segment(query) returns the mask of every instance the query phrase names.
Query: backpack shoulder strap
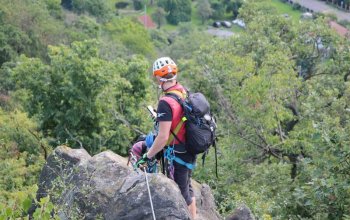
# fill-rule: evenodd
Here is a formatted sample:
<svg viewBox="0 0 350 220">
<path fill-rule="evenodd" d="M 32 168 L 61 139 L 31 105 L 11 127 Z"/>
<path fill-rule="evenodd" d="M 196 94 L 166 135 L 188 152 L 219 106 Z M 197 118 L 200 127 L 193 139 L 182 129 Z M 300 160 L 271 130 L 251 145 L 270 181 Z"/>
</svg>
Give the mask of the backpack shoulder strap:
<svg viewBox="0 0 350 220">
<path fill-rule="evenodd" d="M 168 145 L 170 145 L 173 141 L 175 139 L 181 143 L 182 144 L 183 144 L 182 142 L 177 136 L 178 133 L 186 120 L 187 120 L 186 117 L 182 117 L 178 124 L 176 126 L 174 130 L 175 131 L 170 130 L 171 133 L 168 139 L 167 144 Z M 183 100 L 177 95 L 181 95 L 182 98 L 184 94 L 179 91 L 174 90 L 170 92 L 168 92 L 164 95 L 173 99 L 180 104 L 181 108 L 183 108 Z M 166 102 L 166 99 L 162 99 L 165 100 Z"/>
<path fill-rule="evenodd" d="M 181 92 L 177 90 L 172 90 L 170 91 L 165 93 L 166 96 L 172 96 L 172 98 L 175 94 L 176 98 L 184 99 L 187 98 L 187 93 L 188 93 L 186 89 L 186 92 Z"/>
</svg>

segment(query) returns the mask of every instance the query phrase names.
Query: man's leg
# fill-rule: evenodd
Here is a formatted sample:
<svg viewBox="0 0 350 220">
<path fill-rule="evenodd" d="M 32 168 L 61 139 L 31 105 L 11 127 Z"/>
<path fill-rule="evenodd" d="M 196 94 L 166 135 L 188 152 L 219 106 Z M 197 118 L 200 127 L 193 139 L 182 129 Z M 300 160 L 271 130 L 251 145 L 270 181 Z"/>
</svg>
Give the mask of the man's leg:
<svg viewBox="0 0 350 220">
<path fill-rule="evenodd" d="M 195 197 L 192 197 L 192 202 L 188 207 L 188 208 L 193 219 L 196 219 L 196 202 Z"/>
<path fill-rule="evenodd" d="M 193 219 L 196 217 L 196 206 L 194 194 L 192 188 L 191 181 L 190 176 L 191 178 L 191 170 L 190 170 L 184 166 L 179 164 L 175 162 L 174 165 L 175 170 L 174 175 L 174 179 L 177 184 L 178 185 L 182 195 L 184 198 L 188 206 L 189 211 Z"/>
</svg>

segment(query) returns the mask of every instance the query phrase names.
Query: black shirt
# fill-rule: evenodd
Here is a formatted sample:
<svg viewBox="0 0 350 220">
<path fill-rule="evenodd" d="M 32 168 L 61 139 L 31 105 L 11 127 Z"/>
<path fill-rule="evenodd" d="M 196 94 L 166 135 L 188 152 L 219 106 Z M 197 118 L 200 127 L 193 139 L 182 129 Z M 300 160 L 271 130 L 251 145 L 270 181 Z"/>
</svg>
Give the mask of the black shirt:
<svg viewBox="0 0 350 220">
<path fill-rule="evenodd" d="M 172 112 L 171 108 L 168 103 L 164 100 L 160 100 L 158 105 L 157 112 L 157 121 L 172 121 Z"/>
</svg>

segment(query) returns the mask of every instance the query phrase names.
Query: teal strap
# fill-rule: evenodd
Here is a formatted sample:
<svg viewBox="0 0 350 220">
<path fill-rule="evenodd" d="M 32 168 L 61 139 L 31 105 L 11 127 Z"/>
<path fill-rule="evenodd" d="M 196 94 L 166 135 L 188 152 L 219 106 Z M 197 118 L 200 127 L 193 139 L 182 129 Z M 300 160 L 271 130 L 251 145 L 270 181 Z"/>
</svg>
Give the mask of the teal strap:
<svg viewBox="0 0 350 220">
<path fill-rule="evenodd" d="M 195 164 L 188 163 L 184 161 L 178 157 L 175 156 L 174 147 L 172 147 L 168 146 L 168 147 L 164 153 L 164 158 L 166 158 L 171 164 L 173 160 L 174 161 L 181 165 L 185 166 L 189 169 L 192 170 L 195 168 Z"/>
<path fill-rule="evenodd" d="M 175 156 L 174 161 L 178 163 L 187 167 L 188 169 L 193 170 L 195 168 L 195 164 L 187 163 L 178 157 Z"/>
</svg>

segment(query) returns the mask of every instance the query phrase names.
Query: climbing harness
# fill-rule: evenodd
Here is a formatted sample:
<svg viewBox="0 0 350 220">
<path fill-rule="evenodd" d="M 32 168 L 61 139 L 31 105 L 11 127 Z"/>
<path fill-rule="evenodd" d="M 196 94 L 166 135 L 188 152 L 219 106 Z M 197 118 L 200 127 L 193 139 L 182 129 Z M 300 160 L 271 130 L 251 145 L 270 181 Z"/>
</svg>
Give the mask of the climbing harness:
<svg viewBox="0 0 350 220">
<path fill-rule="evenodd" d="M 168 162 L 167 167 L 167 175 L 170 179 L 174 180 L 174 170 L 175 172 L 173 162 L 175 158 L 175 156 L 174 147 L 172 147 L 168 146 L 168 147 L 164 152 L 164 156 L 163 156 L 167 161 Z"/>
<path fill-rule="evenodd" d="M 188 163 L 184 161 L 175 155 L 174 145 L 172 146 L 168 146 L 165 151 L 164 153 L 164 157 L 168 162 L 168 172 L 169 178 L 173 179 L 174 181 L 174 168 L 173 161 L 177 162 L 177 163 L 182 165 L 186 167 L 191 170 L 192 170 L 195 168 L 195 164 Z"/>
</svg>

